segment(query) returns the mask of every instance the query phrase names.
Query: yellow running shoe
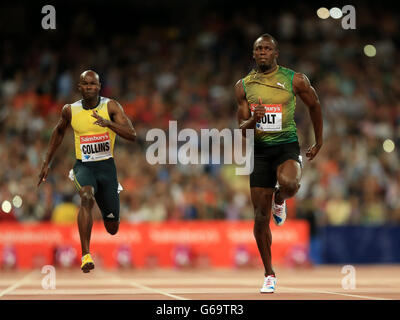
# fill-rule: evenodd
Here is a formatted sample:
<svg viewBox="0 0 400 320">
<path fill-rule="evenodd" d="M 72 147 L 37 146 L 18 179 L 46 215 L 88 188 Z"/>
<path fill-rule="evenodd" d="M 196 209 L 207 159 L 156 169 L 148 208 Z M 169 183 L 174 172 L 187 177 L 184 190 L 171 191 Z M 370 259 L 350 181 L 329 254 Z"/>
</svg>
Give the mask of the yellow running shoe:
<svg viewBox="0 0 400 320">
<path fill-rule="evenodd" d="M 90 254 L 87 254 L 82 257 L 82 261 L 81 268 L 84 273 L 87 273 L 95 267 L 94 262 Z"/>
</svg>

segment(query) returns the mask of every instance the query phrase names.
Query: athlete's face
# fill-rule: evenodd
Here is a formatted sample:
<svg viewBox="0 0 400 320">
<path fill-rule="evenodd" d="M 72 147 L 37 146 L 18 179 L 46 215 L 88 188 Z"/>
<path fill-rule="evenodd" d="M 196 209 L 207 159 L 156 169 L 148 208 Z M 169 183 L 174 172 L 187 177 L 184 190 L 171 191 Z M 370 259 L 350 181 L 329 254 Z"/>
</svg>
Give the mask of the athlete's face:
<svg viewBox="0 0 400 320">
<path fill-rule="evenodd" d="M 78 84 L 78 89 L 82 95 L 84 99 L 91 99 L 95 98 L 99 95 L 100 87 L 101 89 L 100 83 L 98 78 L 95 73 L 88 72 L 80 77 L 80 80 Z"/>
<path fill-rule="evenodd" d="M 278 52 L 275 44 L 273 40 L 268 38 L 258 38 L 255 42 L 253 48 L 253 57 L 257 65 L 261 70 L 265 69 L 266 70 L 268 69 L 275 63 L 278 56 Z"/>
</svg>

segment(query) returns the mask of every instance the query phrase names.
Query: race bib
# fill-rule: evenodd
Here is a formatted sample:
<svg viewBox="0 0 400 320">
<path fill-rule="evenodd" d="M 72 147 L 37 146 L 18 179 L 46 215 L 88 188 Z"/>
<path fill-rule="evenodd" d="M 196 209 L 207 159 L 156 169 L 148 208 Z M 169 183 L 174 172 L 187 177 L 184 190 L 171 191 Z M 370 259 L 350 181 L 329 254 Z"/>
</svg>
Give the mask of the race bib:
<svg viewBox="0 0 400 320">
<path fill-rule="evenodd" d="M 264 116 L 256 123 L 256 129 L 261 131 L 268 132 L 281 131 L 282 129 L 282 105 L 280 104 L 269 104 L 267 105 L 263 105 L 265 108 L 266 112 Z M 258 107 L 258 104 L 251 104 L 250 108 L 252 116 L 254 114 L 254 110 L 257 105 Z"/>
<path fill-rule="evenodd" d="M 111 150 L 111 143 L 108 131 L 107 133 L 80 136 L 80 148 L 82 156 L 82 162 L 95 161 L 108 159 L 108 158 L 112 157 Z"/>
</svg>

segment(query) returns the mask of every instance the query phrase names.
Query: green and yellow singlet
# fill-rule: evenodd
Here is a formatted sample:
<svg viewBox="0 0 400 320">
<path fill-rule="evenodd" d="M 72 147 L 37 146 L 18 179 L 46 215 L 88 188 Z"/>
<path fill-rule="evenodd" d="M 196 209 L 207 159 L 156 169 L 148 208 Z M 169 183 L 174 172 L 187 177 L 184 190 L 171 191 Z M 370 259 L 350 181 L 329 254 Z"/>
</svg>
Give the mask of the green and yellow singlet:
<svg viewBox="0 0 400 320">
<path fill-rule="evenodd" d="M 85 110 L 82 105 L 82 99 L 71 104 L 71 125 L 74 132 L 75 150 L 76 158 L 83 162 L 104 160 L 113 157 L 113 152 L 116 133 L 108 128 L 95 125 L 96 118 L 91 116 L 94 110 L 97 114 L 105 119 L 110 120 L 107 104 L 110 99 L 104 97 L 100 97 L 100 101 L 96 108 Z"/>
<path fill-rule="evenodd" d="M 242 79 L 243 88 L 252 114 L 254 113 L 254 109 L 259 103 L 259 97 L 266 109 L 266 115 L 256 124 L 255 131 L 255 146 L 259 147 L 276 145 L 298 141 L 296 125 L 294 120 L 294 116 L 296 101 L 296 97 L 292 88 L 292 83 L 295 72 L 289 69 L 278 65 L 275 70 L 270 73 L 266 74 L 252 70 L 247 76 Z"/>
</svg>

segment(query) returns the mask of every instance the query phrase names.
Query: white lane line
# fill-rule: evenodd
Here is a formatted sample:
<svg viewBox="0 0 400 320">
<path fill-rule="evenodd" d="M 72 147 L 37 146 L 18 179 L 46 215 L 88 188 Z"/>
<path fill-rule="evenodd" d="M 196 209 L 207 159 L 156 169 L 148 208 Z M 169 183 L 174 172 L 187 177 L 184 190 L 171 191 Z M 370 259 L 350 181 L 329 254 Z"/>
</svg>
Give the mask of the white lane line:
<svg viewBox="0 0 400 320">
<path fill-rule="evenodd" d="M 135 287 L 146 290 L 150 292 L 153 292 L 161 294 L 178 300 L 190 300 L 190 299 L 174 295 L 170 294 L 167 292 L 152 288 L 148 287 L 130 280 L 129 279 L 128 283 Z"/>
<path fill-rule="evenodd" d="M 145 290 L 149 292 L 156 293 L 170 297 L 174 299 L 181 300 L 190 300 L 190 299 L 171 294 L 167 292 L 160 290 L 152 288 L 146 286 L 131 280 L 124 279 L 119 277 L 114 274 L 110 273 L 106 273 L 105 271 L 101 270 L 100 272 L 106 276 L 110 276 L 111 275 L 114 279 L 118 279 L 119 281 L 123 283 L 127 283 L 133 286 L 134 287 Z"/>
<path fill-rule="evenodd" d="M 356 295 L 343 293 L 329 291 L 321 290 L 304 289 L 296 288 L 292 288 L 284 286 L 279 286 L 279 288 L 293 290 L 302 291 L 312 293 L 329 294 L 347 296 L 357 298 L 367 299 L 372 300 L 391 300 L 393 299 L 386 298 L 376 297 L 360 295 Z"/>
<path fill-rule="evenodd" d="M 10 296 L 39 295 L 100 295 L 130 295 L 130 296 L 134 295 L 153 294 L 148 289 L 130 288 L 113 288 L 91 289 L 65 289 L 48 290 L 34 289 L 17 289 L 9 293 Z M 185 294 L 225 294 L 229 295 L 229 299 L 235 299 L 233 295 L 240 294 L 240 295 L 245 294 L 259 295 L 259 292 L 257 288 L 250 289 L 236 288 L 195 288 L 164 288 L 162 292 L 166 292 L 170 295 Z M 372 299 L 376 300 L 381 298 L 373 297 L 362 295 L 349 294 L 323 290 L 304 290 L 279 286 L 279 290 L 277 290 L 276 294 L 299 294 L 299 291 L 307 291 L 307 293 L 311 293 L 343 295 L 347 295 L 355 298 Z"/>
<path fill-rule="evenodd" d="M 33 270 L 27 274 L 21 279 L 16 282 L 12 285 L 7 288 L 1 292 L 0 293 L 0 298 L 16 289 L 22 285 L 27 282 L 32 275 L 37 272 L 37 270 Z"/>
<path fill-rule="evenodd" d="M 66 289 L 47 290 L 33 289 L 17 289 L 8 294 L 13 296 L 40 295 L 47 295 L 51 296 L 56 295 L 66 295 L 70 296 L 85 295 L 128 295 L 132 296 L 133 295 L 137 295 L 150 294 L 148 290 L 136 288 L 131 288 L 127 289 L 72 289 L 74 290 Z"/>
<path fill-rule="evenodd" d="M 20 295 L 130 295 L 149 294 L 149 288 L 130 288 L 128 289 L 61 289 L 51 290 L 29 289 L 18 289 L 8 294 L 11 295 L 17 296 Z M 180 289 L 172 288 L 168 288 L 162 291 L 164 295 L 167 289 L 167 294 L 172 297 L 177 298 L 183 298 L 179 297 L 173 294 L 215 294 L 219 293 L 230 294 L 238 294 L 249 293 L 258 294 L 258 291 L 254 289 L 250 290 L 246 290 L 238 289 L 233 290 L 230 288 L 186 288 Z M 151 293 L 157 289 L 150 288 L 152 291 Z"/>
</svg>

